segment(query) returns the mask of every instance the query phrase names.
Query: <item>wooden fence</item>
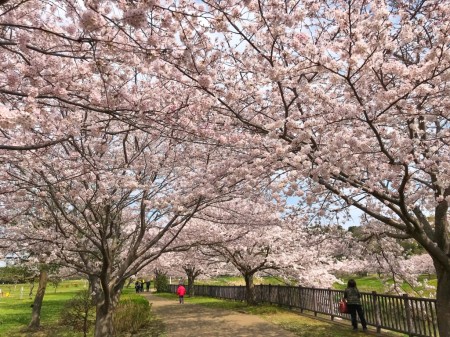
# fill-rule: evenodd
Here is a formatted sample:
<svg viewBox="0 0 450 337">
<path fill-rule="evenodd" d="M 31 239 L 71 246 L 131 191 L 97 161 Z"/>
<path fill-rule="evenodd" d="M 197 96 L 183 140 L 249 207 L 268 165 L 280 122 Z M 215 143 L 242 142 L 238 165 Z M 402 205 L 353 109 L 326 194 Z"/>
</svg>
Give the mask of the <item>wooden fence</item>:
<svg viewBox="0 0 450 337">
<path fill-rule="evenodd" d="M 436 313 L 436 299 L 410 297 L 406 294 L 401 296 L 376 294 L 376 292 L 368 293 L 361 292 L 361 299 L 368 325 L 375 326 L 378 333 L 383 329 L 399 332 L 418 337 L 438 337 Z M 349 320 L 351 315 L 338 313 L 338 302 L 343 296 L 343 291 L 337 290 L 301 287 L 262 285 L 256 285 L 255 290 L 256 302 L 261 303 L 269 303 L 287 307 L 298 310 L 312 312 L 316 316 L 320 314 L 329 315 L 332 321 L 335 317 Z M 245 301 L 245 286 L 220 286 L 194 285 L 194 295 Z M 170 285 L 170 292 L 176 292 L 177 285 Z"/>
</svg>

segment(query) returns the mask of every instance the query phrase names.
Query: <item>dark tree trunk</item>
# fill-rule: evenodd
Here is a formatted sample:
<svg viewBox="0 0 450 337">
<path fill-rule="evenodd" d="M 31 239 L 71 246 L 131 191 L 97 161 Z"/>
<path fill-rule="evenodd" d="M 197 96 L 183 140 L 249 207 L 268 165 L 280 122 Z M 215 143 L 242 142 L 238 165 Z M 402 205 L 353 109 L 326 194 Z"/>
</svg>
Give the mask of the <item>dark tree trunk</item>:
<svg viewBox="0 0 450 337">
<path fill-rule="evenodd" d="M 244 276 L 246 287 L 246 300 L 248 305 L 254 305 L 256 304 L 254 288 L 253 279 L 253 274 L 245 274 Z"/>
<path fill-rule="evenodd" d="M 37 290 L 33 305 L 32 312 L 32 317 L 29 326 L 30 329 L 38 329 L 40 326 L 40 316 L 42 305 L 43 300 L 45 293 L 48 276 L 48 274 L 46 270 L 40 270 L 38 290 Z"/>
<path fill-rule="evenodd" d="M 450 227 L 448 221 L 448 214 L 449 206 L 447 200 L 444 200 L 438 204 L 435 210 L 435 240 L 439 248 L 443 251 L 447 258 L 446 261 L 436 258 L 432 255 L 437 276 L 437 282 L 436 305 L 438 328 L 440 337 L 450 337 L 450 265 L 449 261 L 450 255 L 450 244 L 449 240 L 450 236 Z M 450 195 L 450 191 L 446 190 L 446 195 Z"/>
<path fill-rule="evenodd" d="M 201 269 L 198 269 L 194 266 L 188 264 L 184 266 L 183 267 L 183 268 L 187 276 L 188 283 L 187 288 L 187 293 L 189 297 L 195 296 L 194 295 L 194 284 L 196 277 L 197 277 L 202 274 L 202 273 Z"/>
<path fill-rule="evenodd" d="M 90 283 L 90 288 L 93 289 L 93 299 L 96 305 L 96 317 L 94 335 L 96 337 L 111 337 L 115 336 L 115 332 L 113 322 L 114 311 L 119 301 L 123 286 L 125 285 L 125 280 L 120 281 L 113 286 L 108 286 L 109 282 L 100 280 L 100 278 L 96 276 L 89 277 Z"/>
<path fill-rule="evenodd" d="M 437 276 L 437 290 L 436 297 L 437 301 L 436 305 L 439 334 L 440 337 L 450 337 L 450 273 L 445 269 L 441 266 L 435 263 Z"/>
<path fill-rule="evenodd" d="M 195 296 L 194 295 L 194 285 L 195 277 L 193 273 L 190 273 L 186 276 L 188 276 L 188 287 L 187 292 L 189 297 Z"/>
<path fill-rule="evenodd" d="M 105 301 L 101 304 L 97 305 L 96 312 L 96 316 L 94 336 L 97 337 L 110 337 L 115 336 L 115 333 L 113 323 L 113 307 L 110 301 Z"/>
<path fill-rule="evenodd" d="M 114 336 L 115 334 L 113 323 L 113 312 L 114 306 L 111 300 L 110 294 L 106 294 L 103 288 L 102 290 L 102 285 L 101 281 L 99 277 L 94 275 L 89 275 L 89 290 L 92 295 L 92 300 L 96 307 L 96 315 L 94 335 L 96 337 L 107 337 Z M 109 289 L 106 290 L 109 293 Z"/>
<path fill-rule="evenodd" d="M 92 295 L 92 300 L 95 306 L 97 306 L 102 300 L 102 292 L 99 278 L 95 276 L 89 276 L 88 281 L 89 279 L 89 291 Z"/>
</svg>

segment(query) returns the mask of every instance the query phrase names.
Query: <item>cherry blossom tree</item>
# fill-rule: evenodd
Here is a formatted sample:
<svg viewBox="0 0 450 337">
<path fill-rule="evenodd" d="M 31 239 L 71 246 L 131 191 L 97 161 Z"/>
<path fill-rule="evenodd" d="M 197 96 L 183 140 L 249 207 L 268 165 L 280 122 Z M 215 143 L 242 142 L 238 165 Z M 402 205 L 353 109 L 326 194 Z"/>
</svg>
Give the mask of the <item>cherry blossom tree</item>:
<svg viewBox="0 0 450 337">
<path fill-rule="evenodd" d="M 21 155 L 22 161 L 8 165 L 3 173 L 5 185 L 19 192 L 9 195 L 2 203 L 9 210 L 11 221 L 7 222 L 9 235 L 12 240 L 24 242 L 31 246 L 44 243 L 53 259 L 88 276 L 96 299 L 97 309 L 95 335 L 100 336 L 113 334 L 111 318 L 126 279 L 136 274 L 147 264 L 160 256 L 163 251 L 183 249 L 184 243 L 172 244 L 192 216 L 210 205 L 230 198 L 230 193 L 224 193 L 202 178 L 207 174 L 215 176 L 220 187 L 225 183 L 210 165 L 200 165 L 194 147 L 187 144 L 178 147 L 171 139 L 160 138 L 157 142 L 145 132 L 140 138 L 137 132 L 130 140 L 128 134 L 122 135 L 113 134 L 114 122 L 109 122 L 108 130 L 114 135 L 102 132 L 98 139 L 95 135 L 84 136 L 60 146 L 32 151 Z M 209 161 L 213 162 L 214 154 L 209 153 Z"/>
<path fill-rule="evenodd" d="M 267 224 L 274 223 L 277 216 L 275 204 L 269 203 L 262 193 L 255 192 L 246 199 L 239 197 L 227 201 L 215 204 L 195 214 L 174 242 L 175 245 L 182 245 L 190 249 L 173 253 L 165 253 L 154 262 L 163 269 L 168 271 L 170 275 L 184 278 L 180 275 L 186 275 L 188 283 L 188 290 L 192 296 L 193 286 L 196 278 L 201 275 L 210 276 L 222 273 L 230 274 L 230 268 L 233 273 L 237 272 L 221 257 L 217 259 L 217 254 L 204 253 L 210 251 L 207 247 L 215 247 L 223 245 L 233 246 L 234 244 L 239 245 L 238 241 L 251 230 L 249 226 L 269 228 Z"/>
<path fill-rule="evenodd" d="M 175 38 L 166 12 L 146 1 L 137 12 L 133 2 L 90 1 L 11 1 L 0 3 L 0 39 L 2 64 L 0 95 L 1 103 L 0 132 L 1 194 L 2 221 L 13 239 L 33 246 L 45 243 L 50 250 L 51 258 L 88 276 L 96 301 L 97 308 L 95 336 L 113 336 L 112 315 L 125 280 L 167 250 L 177 250 L 175 246 L 168 247 L 195 213 L 222 199 L 229 199 L 237 188 L 250 188 L 222 162 L 228 158 L 243 157 L 231 166 L 245 166 L 247 154 L 219 148 L 217 142 L 208 138 L 203 126 L 205 122 L 194 124 L 190 120 L 201 108 L 190 103 L 189 97 L 177 94 L 174 83 L 165 79 L 164 64 L 155 56 L 166 53 L 171 40 Z M 163 47 L 155 47 L 155 36 L 168 44 Z M 142 11 L 153 12 L 151 21 Z"/>
<path fill-rule="evenodd" d="M 205 274 L 203 266 L 202 260 L 199 256 L 195 254 L 196 251 L 191 249 L 188 253 L 192 254 L 187 256 L 188 259 L 182 262 L 182 268 L 186 274 L 187 280 L 187 291 L 189 296 L 194 296 L 194 285 L 195 281 L 200 275 Z"/>
<path fill-rule="evenodd" d="M 254 163 L 256 169 L 262 165 L 276 172 L 286 172 L 281 177 L 282 188 L 299 197 L 301 204 L 322 205 L 321 212 L 326 216 L 330 211 L 355 207 L 362 211 L 365 219 L 374 218 L 389 226 L 386 233 L 393 237 L 416 240 L 432 258 L 438 275 L 437 306 L 440 336 L 450 336 L 450 245 L 448 215 L 450 192 L 448 170 L 448 83 L 450 70 L 448 25 L 450 12 L 448 1 L 402 1 L 358 0 L 349 2 L 335 1 L 204 1 L 192 3 L 180 2 L 175 5 L 184 14 L 175 16 L 181 36 L 177 48 L 183 47 L 185 51 L 172 53 L 167 59 L 176 68 L 187 88 L 201 90 L 204 96 L 199 99 L 237 133 L 260 150 Z M 428 220 L 428 215 L 434 215 L 434 223 Z"/>
<path fill-rule="evenodd" d="M 373 274 L 377 274 L 384 283 L 386 293 L 394 292 L 398 294 L 406 292 L 402 287 L 403 283 L 407 284 L 413 289 L 418 286 L 429 289 L 433 286 L 428 285 L 428 278 L 421 282 L 418 277 L 424 274 L 436 274 L 431 257 L 427 254 L 411 254 L 411 251 L 401 244 L 405 242 L 381 233 L 379 229 L 385 225 L 373 220 L 370 224 L 358 227 L 358 234 L 347 239 L 348 249 L 343 250 L 344 254 L 336 261 L 334 266 L 335 272 L 340 275 L 345 274 L 357 274 L 362 275 Z M 422 290 L 417 294 L 422 296 Z"/>
<path fill-rule="evenodd" d="M 201 219 L 190 222 L 181 236 L 184 242 L 189 241 L 188 235 L 198 248 L 203 257 L 195 257 L 203 262 L 204 267 L 217 264 L 224 265 L 228 264 L 234 267 L 244 279 L 246 286 L 247 302 L 252 305 L 255 301 L 254 294 L 254 277 L 269 271 L 273 274 L 303 285 L 329 286 L 337 279 L 327 272 L 327 268 L 332 266 L 331 260 L 332 240 L 323 240 L 330 237 L 329 233 L 322 235 L 317 231 L 308 232 L 301 224 L 283 218 L 283 214 L 279 212 L 279 205 L 261 195 L 255 200 L 236 198 L 227 202 L 214 205 L 195 215 Z M 181 265 L 189 271 L 200 270 L 193 264 Z"/>
<path fill-rule="evenodd" d="M 448 173 L 448 134 L 449 24 L 449 6 L 446 0 L 415 1 L 365 0 L 320 2 L 313 0 L 290 1 L 270 0 L 262 1 L 214 0 L 194 1 L 93 1 L 89 0 L 33 1 L 9 0 L 0 3 L 0 42 L 1 158 L 2 163 L 33 161 L 29 156 L 10 155 L 11 150 L 33 150 L 36 157 L 58 143 L 58 150 L 78 144 L 81 131 L 100 132 L 97 121 L 122 123 L 112 132 L 119 137 L 135 130 L 150 133 L 158 128 L 166 138 L 187 140 L 227 150 L 217 168 L 233 173 L 234 184 L 246 179 L 248 189 L 269 172 L 276 199 L 291 195 L 297 197 L 300 205 L 321 206 L 314 216 L 327 216 L 352 207 L 361 209 L 365 219 L 374 218 L 387 225 L 379 228 L 391 236 L 417 240 L 432 258 L 438 276 L 437 305 L 440 336 L 448 337 L 450 317 L 450 247 L 448 213 L 450 191 Z M 82 124 L 84 117 L 96 114 L 96 123 Z M 434 214 L 434 223 L 427 219 Z M 51 165 L 43 166 L 51 172 Z M 101 140 L 96 151 L 101 151 Z"/>
<path fill-rule="evenodd" d="M 319 249 L 319 245 L 311 237 L 309 243 L 305 236 L 296 234 L 296 230 L 283 228 L 279 226 L 257 226 L 242 235 L 239 239 L 232 242 L 216 243 L 202 249 L 203 254 L 215 259 L 219 262 L 228 263 L 234 266 L 245 280 L 247 304 L 255 304 L 254 289 L 254 277 L 258 275 L 273 275 L 285 278 L 287 282 L 299 284 L 305 286 L 328 287 L 338 280 L 330 273 L 332 266 L 332 259 Z"/>
<path fill-rule="evenodd" d="M 196 279 L 201 276 L 211 275 L 208 272 L 209 261 L 200 254 L 198 248 L 194 246 L 185 251 L 179 251 L 175 253 L 170 252 L 161 255 L 156 262 L 164 266 L 164 270 L 172 277 L 183 280 L 183 279 L 187 279 L 187 293 L 190 297 L 194 295 L 194 289 L 193 287 Z M 153 268 L 153 263 L 146 268 L 150 269 Z M 185 229 L 181 234 L 180 236 L 184 235 Z"/>
</svg>

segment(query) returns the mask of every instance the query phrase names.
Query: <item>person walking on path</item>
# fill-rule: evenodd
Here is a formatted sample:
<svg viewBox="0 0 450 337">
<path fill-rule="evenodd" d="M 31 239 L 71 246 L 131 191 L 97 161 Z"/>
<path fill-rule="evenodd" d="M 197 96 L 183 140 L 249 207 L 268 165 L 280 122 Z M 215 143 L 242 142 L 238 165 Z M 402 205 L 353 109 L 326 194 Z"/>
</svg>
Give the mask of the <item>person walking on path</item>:
<svg viewBox="0 0 450 337">
<path fill-rule="evenodd" d="M 184 296 L 186 292 L 186 290 L 183 284 L 179 284 L 178 288 L 177 289 L 177 293 L 179 297 L 179 302 L 180 304 L 184 304 Z"/>
<path fill-rule="evenodd" d="M 365 318 L 363 309 L 361 303 L 361 296 L 358 289 L 357 289 L 355 280 L 351 279 L 348 282 L 347 287 L 344 292 L 344 300 L 347 302 L 348 310 L 351 316 L 351 320 L 354 332 L 358 330 L 358 324 L 356 314 L 358 314 L 360 320 L 363 328 L 363 331 L 367 331 L 367 324 Z"/>
</svg>

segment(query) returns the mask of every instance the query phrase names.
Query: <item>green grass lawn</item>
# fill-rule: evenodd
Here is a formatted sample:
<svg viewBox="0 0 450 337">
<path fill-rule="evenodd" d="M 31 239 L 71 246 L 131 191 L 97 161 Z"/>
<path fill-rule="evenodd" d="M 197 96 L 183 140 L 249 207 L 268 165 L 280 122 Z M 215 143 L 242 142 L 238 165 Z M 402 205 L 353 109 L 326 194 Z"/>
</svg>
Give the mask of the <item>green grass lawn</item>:
<svg viewBox="0 0 450 337">
<path fill-rule="evenodd" d="M 28 295 L 30 288 L 30 284 L 4 285 L 0 286 L 4 295 L 0 300 L 0 336 L 8 336 L 12 337 L 21 336 L 29 336 L 21 332 L 29 324 L 31 317 L 31 305 L 34 300 L 34 296 L 30 299 Z M 47 288 L 41 313 L 41 323 L 44 328 L 48 326 L 55 325 L 59 319 L 63 307 L 66 302 L 74 296 L 76 292 L 84 288 L 85 281 L 67 281 L 59 285 L 56 289 L 50 285 Z M 37 289 L 37 284 L 34 289 L 34 295 Z M 10 296 L 6 296 L 8 292 Z"/>
<path fill-rule="evenodd" d="M 0 285 L 3 293 L 9 293 L 9 296 L 0 297 L 0 336 L 17 337 L 82 337 L 84 333 L 71 331 L 68 327 L 58 324 L 66 302 L 71 299 L 81 290 L 86 289 L 88 283 L 83 280 L 77 281 L 66 281 L 60 284 L 56 289 L 50 285 L 47 287 L 41 313 L 41 330 L 31 332 L 26 329 L 31 317 L 31 305 L 35 299 L 28 297 L 30 284 L 6 285 Z M 157 319 L 151 317 L 152 323 L 145 333 L 138 333 L 133 336 L 159 336 L 164 327 Z M 131 299 L 145 301 L 141 296 L 135 294 L 134 288 L 124 288 L 121 300 Z M 23 294 L 20 293 L 23 286 Z M 87 336 L 93 336 L 92 332 Z M 34 290 L 36 292 L 37 285 Z"/>
</svg>

